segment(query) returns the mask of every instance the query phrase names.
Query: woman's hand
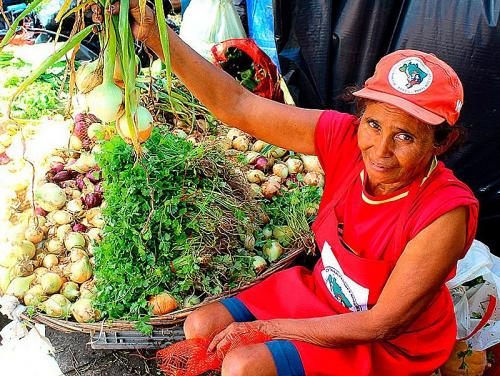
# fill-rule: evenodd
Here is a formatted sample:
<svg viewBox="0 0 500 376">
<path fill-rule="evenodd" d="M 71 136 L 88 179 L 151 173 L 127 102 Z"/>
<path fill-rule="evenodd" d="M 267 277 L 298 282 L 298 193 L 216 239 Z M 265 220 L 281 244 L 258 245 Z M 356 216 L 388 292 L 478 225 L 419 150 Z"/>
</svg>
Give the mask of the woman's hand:
<svg viewBox="0 0 500 376">
<path fill-rule="evenodd" d="M 272 323 L 271 321 L 262 321 L 258 320 L 251 322 L 233 322 L 226 328 L 217 334 L 212 340 L 208 348 L 208 352 L 217 352 L 222 358 L 230 351 L 238 346 L 258 343 L 262 343 L 273 338 L 275 335 Z"/>
<path fill-rule="evenodd" d="M 150 7 L 146 5 L 143 22 L 141 24 L 141 15 L 139 7 L 139 0 L 130 0 L 129 8 L 130 10 L 130 21 L 132 32 L 135 38 L 140 41 L 145 42 L 150 39 L 158 37 L 158 30 L 156 22 L 155 13 Z M 93 13 L 92 20 L 97 23 L 102 23 L 103 21 L 102 8 L 97 4 L 93 4 L 91 7 Z M 120 2 L 116 2 L 111 5 L 109 11 L 114 15 L 119 15 Z"/>
</svg>

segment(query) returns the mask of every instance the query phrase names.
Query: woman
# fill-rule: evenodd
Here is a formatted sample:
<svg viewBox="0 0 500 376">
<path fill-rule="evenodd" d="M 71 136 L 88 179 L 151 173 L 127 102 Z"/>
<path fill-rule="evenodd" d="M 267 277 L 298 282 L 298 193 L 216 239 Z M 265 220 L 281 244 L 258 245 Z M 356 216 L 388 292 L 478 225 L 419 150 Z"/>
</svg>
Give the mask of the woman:
<svg viewBox="0 0 500 376">
<path fill-rule="evenodd" d="M 173 70 L 192 92 L 222 121 L 269 143 L 301 153 L 318 155 L 326 175 L 325 193 L 313 229 L 322 256 L 312 272 L 302 267 L 295 267 L 275 274 L 258 285 L 232 298 L 202 307 L 187 318 L 184 327 L 186 338 L 215 336 L 210 344 L 210 351 L 223 347 L 231 334 L 243 330 L 258 330 L 271 337 L 271 341 L 235 349 L 223 359 L 222 375 L 429 375 L 447 359 L 455 342 L 456 328 L 452 301 L 444 284 L 454 273 L 457 260 L 464 256 L 474 237 L 477 223 L 478 204 L 471 191 L 436 159 L 456 141 L 457 132 L 453 126 L 458 119 L 463 99 L 462 85 L 454 71 L 435 56 L 417 51 L 403 50 L 387 55 L 377 65 L 375 73 L 355 95 L 360 98 L 364 107 L 360 118 L 333 111 L 308 110 L 280 104 L 255 96 L 241 87 L 231 77 L 204 60 L 169 30 Z M 136 0 L 130 2 L 134 35 L 162 57 L 158 31 L 152 11 L 148 9 L 143 23 L 139 24 L 140 17 Z M 119 12 L 116 3 L 111 12 Z"/>
</svg>

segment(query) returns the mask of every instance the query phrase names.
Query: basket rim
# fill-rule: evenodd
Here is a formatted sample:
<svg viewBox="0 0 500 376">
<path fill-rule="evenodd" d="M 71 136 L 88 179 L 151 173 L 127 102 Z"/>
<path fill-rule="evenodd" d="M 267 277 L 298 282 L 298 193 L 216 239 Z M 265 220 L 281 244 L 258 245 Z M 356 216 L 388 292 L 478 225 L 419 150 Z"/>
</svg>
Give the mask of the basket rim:
<svg viewBox="0 0 500 376">
<path fill-rule="evenodd" d="M 169 329 L 181 325 L 190 313 L 199 308 L 222 299 L 236 295 L 238 292 L 251 287 L 278 271 L 284 270 L 301 254 L 308 248 L 302 243 L 301 246 L 291 250 L 281 259 L 255 278 L 252 282 L 220 294 L 209 297 L 199 304 L 186 308 L 180 309 L 164 315 L 151 317 L 148 324 L 153 326 L 153 330 L 162 328 Z M 21 318 L 30 322 L 44 324 L 56 330 L 67 333 L 76 332 L 92 334 L 102 332 L 136 331 L 136 325 L 137 321 L 117 320 L 104 320 L 93 323 L 81 323 L 64 319 L 50 317 L 42 313 L 37 313 L 33 315 L 22 313 Z"/>
</svg>

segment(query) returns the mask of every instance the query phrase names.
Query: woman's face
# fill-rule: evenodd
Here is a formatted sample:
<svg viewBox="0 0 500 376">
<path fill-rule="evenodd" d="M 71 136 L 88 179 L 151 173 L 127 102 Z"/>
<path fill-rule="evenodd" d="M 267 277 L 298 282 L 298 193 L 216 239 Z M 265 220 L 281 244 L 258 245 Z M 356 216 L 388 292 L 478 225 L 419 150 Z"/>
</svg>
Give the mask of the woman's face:
<svg viewBox="0 0 500 376">
<path fill-rule="evenodd" d="M 358 131 L 358 145 L 361 151 L 368 177 L 368 188 L 371 194 L 376 195 L 388 194 L 408 185 L 418 176 L 426 172 L 432 158 L 436 151 L 434 144 L 434 136 L 432 130 L 419 120 L 394 106 L 380 102 L 369 102 L 361 119 Z"/>
</svg>

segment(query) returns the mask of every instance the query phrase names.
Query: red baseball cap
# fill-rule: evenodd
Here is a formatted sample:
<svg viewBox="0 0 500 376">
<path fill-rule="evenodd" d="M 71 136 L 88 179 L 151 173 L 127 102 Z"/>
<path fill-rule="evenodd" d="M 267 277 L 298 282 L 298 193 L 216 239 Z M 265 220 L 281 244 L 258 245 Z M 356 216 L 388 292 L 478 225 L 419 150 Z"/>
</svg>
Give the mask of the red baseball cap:
<svg viewBox="0 0 500 376">
<path fill-rule="evenodd" d="M 463 104 L 463 87 L 455 71 L 447 64 L 434 55 L 415 50 L 398 50 L 383 57 L 376 66 L 374 75 L 368 79 L 362 89 L 353 93 L 356 96 L 391 104 L 428 124 L 436 125 L 446 121 L 452 126 L 457 120 Z"/>
</svg>

